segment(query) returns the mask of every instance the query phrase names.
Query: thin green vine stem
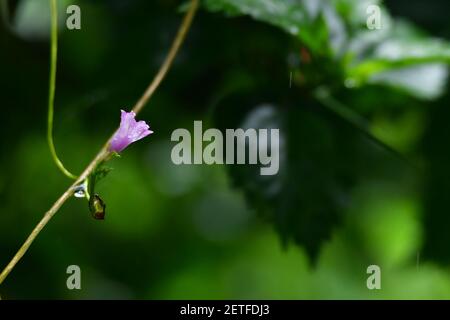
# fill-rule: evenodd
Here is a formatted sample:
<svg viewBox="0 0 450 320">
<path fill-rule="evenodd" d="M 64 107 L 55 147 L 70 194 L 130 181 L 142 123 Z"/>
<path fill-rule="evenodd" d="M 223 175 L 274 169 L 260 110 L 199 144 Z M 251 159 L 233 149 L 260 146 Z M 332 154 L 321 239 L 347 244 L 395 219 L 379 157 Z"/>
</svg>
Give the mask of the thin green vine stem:
<svg viewBox="0 0 450 320">
<path fill-rule="evenodd" d="M 7 265 L 0 274 L 0 286 L 9 274 L 24 255 L 38 235 L 66 201 L 73 196 L 75 187 L 82 183 L 92 174 L 96 167 L 110 157 L 111 153 L 109 147 L 112 136 L 111 136 L 92 160 L 83 171 L 69 187 L 56 201 L 45 214 Z M 189 9 L 185 15 L 177 34 L 167 55 L 163 63 L 154 78 L 133 108 L 137 115 L 143 109 L 166 75 L 172 64 L 176 55 L 182 44 L 192 23 L 194 17 L 200 0 L 191 0 Z"/>
<path fill-rule="evenodd" d="M 62 173 L 68 177 L 72 179 L 76 179 L 78 177 L 65 168 L 62 162 L 57 155 L 56 150 L 53 139 L 53 129 L 54 107 L 55 94 L 57 61 L 58 33 L 57 7 L 56 0 L 50 0 L 51 12 L 51 51 L 50 66 L 49 87 L 48 106 L 47 129 L 47 139 L 50 151 L 53 159 L 55 163 Z"/>
</svg>

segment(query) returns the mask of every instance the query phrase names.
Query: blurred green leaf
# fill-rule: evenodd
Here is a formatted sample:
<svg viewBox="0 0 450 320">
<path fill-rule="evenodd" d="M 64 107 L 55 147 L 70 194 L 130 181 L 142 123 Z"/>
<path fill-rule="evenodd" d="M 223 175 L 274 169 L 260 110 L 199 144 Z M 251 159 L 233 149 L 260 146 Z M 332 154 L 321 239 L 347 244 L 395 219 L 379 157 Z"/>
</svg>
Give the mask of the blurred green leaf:
<svg viewBox="0 0 450 320">
<path fill-rule="evenodd" d="M 418 98 L 433 99 L 441 95 L 447 76 L 447 69 L 445 65 L 450 62 L 450 44 L 446 41 L 429 37 L 410 24 L 400 20 L 394 21 L 382 4 L 378 1 L 337 0 L 331 1 L 306 1 L 248 0 L 204 0 L 205 7 L 212 12 L 221 11 L 231 16 L 247 15 L 256 20 L 273 25 L 295 36 L 305 43 L 313 54 L 328 57 L 328 61 L 323 61 L 322 64 L 329 65 L 329 69 L 344 69 L 344 77 L 326 78 L 327 82 L 345 82 L 346 86 L 353 87 L 374 84 L 386 85 L 403 91 Z M 367 5 L 379 5 L 382 19 L 382 30 L 368 30 L 366 24 L 367 16 Z"/>
<path fill-rule="evenodd" d="M 358 86 L 375 83 L 394 87 L 402 90 L 418 98 L 431 99 L 435 98 L 442 94 L 447 77 L 447 68 L 446 64 L 450 63 L 450 43 L 441 39 L 430 38 L 426 36 L 410 24 L 397 20 L 390 29 L 388 26 L 389 34 L 383 33 L 363 49 L 367 52 L 355 59 L 356 61 L 347 66 L 347 81 L 353 86 Z M 355 52 L 351 52 L 347 54 L 355 56 Z M 370 33 L 365 33 L 364 37 L 368 37 Z M 353 46 L 359 47 L 354 41 Z M 362 37 L 357 41 L 364 41 Z"/>
<path fill-rule="evenodd" d="M 258 211 L 261 216 L 273 222 L 284 243 L 288 244 L 292 240 L 303 247 L 314 262 L 323 242 L 330 238 L 332 232 L 339 222 L 343 207 L 345 208 L 347 183 L 351 180 L 349 162 L 342 166 L 342 161 L 348 156 L 347 150 L 337 147 L 346 140 L 348 145 L 355 133 L 345 124 L 335 124 L 327 117 L 310 110 L 312 102 L 306 102 L 307 106 L 283 111 L 262 97 L 238 94 L 227 98 L 222 101 L 216 111 L 215 119 L 220 128 L 280 128 L 280 138 L 278 144 L 280 155 L 280 168 L 278 174 L 271 176 L 260 176 L 260 165 L 228 165 L 234 185 L 244 191 L 250 205 Z"/>
<path fill-rule="evenodd" d="M 312 11 L 307 9 L 302 2 L 294 0 L 279 1 L 277 0 L 205 0 L 204 5 L 209 11 L 216 12 L 220 11 L 229 16 L 247 15 L 258 21 L 264 22 L 280 28 L 286 32 L 297 37 L 306 43 L 309 47 L 313 48 L 317 51 L 322 51 L 328 48 L 328 31 L 325 24 L 325 20 L 322 19 L 322 15 L 313 17 Z M 323 42 L 326 35 L 327 41 Z"/>
<path fill-rule="evenodd" d="M 204 3 L 207 9 L 211 11 L 222 11 L 227 14 L 233 16 L 240 14 L 241 15 L 248 15 L 257 20 L 277 26 L 294 35 L 298 35 L 300 31 L 300 27 L 306 23 L 306 15 L 304 7 L 297 1 L 287 0 L 288 1 L 265 0 L 205 0 Z"/>
</svg>

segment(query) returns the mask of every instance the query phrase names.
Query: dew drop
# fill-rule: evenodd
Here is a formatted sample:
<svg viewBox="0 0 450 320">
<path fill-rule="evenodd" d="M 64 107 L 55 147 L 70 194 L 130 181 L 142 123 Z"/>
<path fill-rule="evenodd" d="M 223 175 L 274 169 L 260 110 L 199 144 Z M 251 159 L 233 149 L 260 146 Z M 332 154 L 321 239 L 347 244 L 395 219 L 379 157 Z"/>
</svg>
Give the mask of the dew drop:
<svg viewBox="0 0 450 320">
<path fill-rule="evenodd" d="M 84 198 L 86 195 L 84 190 L 79 190 L 75 192 L 74 195 L 75 197 L 80 198 Z"/>
<path fill-rule="evenodd" d="M 74 191 L 73 195 L 77 198 L 85 198 L 86 196 L 86 185 L 87 184 L 83 183 L 79 185 L 74 187 Z"/>
</svg>

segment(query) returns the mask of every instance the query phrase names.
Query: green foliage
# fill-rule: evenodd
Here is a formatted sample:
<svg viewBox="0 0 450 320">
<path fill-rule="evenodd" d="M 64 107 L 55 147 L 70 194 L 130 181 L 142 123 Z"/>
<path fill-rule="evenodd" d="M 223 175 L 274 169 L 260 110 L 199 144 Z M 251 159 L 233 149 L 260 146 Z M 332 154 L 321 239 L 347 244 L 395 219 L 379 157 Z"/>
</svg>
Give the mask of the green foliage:
<svg viewBox="0 0 450 320">
<path fill-rule="evenodd" d="M 277 181 L 261 181 L 254 168 L 235 166 L 230 170 L 236 186 L 244 190 L 250 203 L 273 222 L 285 243 L 292 239 L 304 247 L 311 257 L 316 257 L 321 244 L 329 238 L 337 224 L 342 220 L 342 212 L 350 198 L 351 187 L 360 180 L 363 173 L 356 170 L 364 164 L 371 163 L 375 157 L 365 158 L 373 147 L 373 140 L 387 152 L 402 156 L 378 138 L 357 114 L 344 105 L 336 106 L 329 94 L 338 94 L 347 88 L 352 91 L 365 89 L 374 86 L 384 86 L 400 93 L 405 93 L 417 98 L 434 99 L 443 93 L 447 74 L 447 65 L 450 61 L 450 44 L 444 40 L 431 38 L 405 21 L 393 19 L 381 3 L 370 1 L 338 0 L 331 1 L 226 0 L 204 0 L 205 8 L 213 12 L 223 12 L 230 17 L 245 15 L 259 21 L 279 28 L 299 41 L 311 57 L 295 68 L 295 83 L 307 95 L 325 98 L 318 101 L 298 97 L 301 103 L 291 101 L 279 107 L 280 97 L 266 101 L 259 95 L 259 101 L 240 96 L 221 102 L 216 117 L 219 123 L 232 118 L 233 122 L 222 128 L 236 126 L 251 120 L 246 118 L 258 113 L 258 103 L 269 102 L 276 106 L 269 112 L 277 121 L 283 135 L 284 161 Z M 381 10 L 382 26 L 381 30 L 369 30 L 366 25 L 366 5 L 378 3 Z M 231 105 L 255 107 L 247 116 L 230 107 Z M 328 111 L 321 110 L 321 105 L 326 106 Z M 330 111 L 337 114 L 330 118 Z M 378 137 L 383 137 L 383 130 Z M 378 103 L 382 102 L 379 96 Z"/>
<path fill-rule="evenodd" d="M 347 69 L 348 80 L 352 85 L 357 86 L 374 83 L 386 85 L 405 90 L 409 94 L 419 98 L 430 99 L 436 98 L 442 94 L 447 76 L 447 65 L 450 61 L 450 44 L 444 40 L 427 37 L 422 34 L 411 25 L 403 21 L 394 21 L 382 37 L 376 42 L 371 44 L 369 48 L 365 48 L 366 53 Z M 364 40 L 357 37 L 353 43 Z"/>
<path fill-rule="evenodd" d="M 328 59 L 324 63 L 333 64 L 333 68 L 341 66 L 343 78 L 332 80 L 353 87 L 358 87 L 375 83 L 402 89 L 420 98 L 435 98 L 441 94 L 447 73 L 446 67 L 442 63 L 450 63 L 450 44 L 443 40 L 428 37 L 409 24 L 401 20 L 393 20 L 382 4 L 375 1 L 344 0 L 326 1 L 321 0 L 313 1 L 243 0 L 205 0 L 205 7 L 212 12 L 222 11 L 231 16 L 248 15 L 256 20 L 276 26 L 300 39 L 312 52 L 313 56 L 324 56 Z M 366 26 L 367 15 L 365 10 L 367 5 L 376 3 L 381 7 L 382 25 L 381 30 L 368 30 Z M 441 63 L 437 65 L 429 65 L 433 63 Z"/>
<path fill-rule="evenodd" d="M 320 45 L 328 45 L 324 38 L 327 36 L 324 19 L 322 17 L 314 18 L 304 5 L 297 1 L 256 0 L 204 0 L 205 8 L 213 12 L 221 11 L 229 16 L 234 17 L 240 15 L 250 15 L 253 19 L 273 25 L 304 41 L 307 45 L 319 51 L 325 49 Z"/>
</svg>

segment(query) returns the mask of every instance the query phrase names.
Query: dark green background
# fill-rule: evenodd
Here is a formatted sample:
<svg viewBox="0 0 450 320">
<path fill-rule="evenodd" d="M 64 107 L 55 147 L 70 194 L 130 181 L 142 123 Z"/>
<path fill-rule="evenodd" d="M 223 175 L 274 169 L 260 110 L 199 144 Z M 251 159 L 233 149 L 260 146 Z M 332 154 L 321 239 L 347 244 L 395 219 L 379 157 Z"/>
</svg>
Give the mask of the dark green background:
<svg viewBox="0 0 450 320">
<path fill-rule="evenodd" d="M 361 114 L 391 146 L 421 166 L 415 169 L 327 111 L 316 109 L 316 103 L 307 93 L 310 87 L 289 86 L 290 70 L 288 57 L 297 56 L 302 44 L 276 28 L 245 17 L 230 18 L 200 9 L 191 31 L 167 78 L 138 119 L 147 120 L 155 134 L 131 146 L 110 164 L 115 168 L 97 189 L 108 206 L 105 221 L 92 220 L 85 200 L 75 198 L 67 201 L 0 288 L 2 299 L 181 298 L 266 298 L 347 298 L 450 298 L 449 242 L 450 138 L 448 89 L 440 98 L 426 102 L 381 86 L 358 90 L 338 90 L 337 96 Z M 56 147 L 67 168 L 80 173 L 118 124 L 121 109 L 130 110 L 156 72 L 181 22 L 180 2 L 136 0 L 78 1 L 82 11 L 82 30 L 66 31 L 64 7 L 73 1 L 60 1 L 60 30 L 54 130 Z M 49 60 L 48 23 L 44 1 L 31 0 L 44 3 L 43 10 L 19 16 L 20 1 L 11 1 L 11 29 L 0 27 L 0 102 L 1 108 L 0 143 L 0 267 L 5 266 L 40 218 L 69 184 L 52 162 L 46 142 L 46 112 Z M 264 102 L 272 103 L 290 132 L 288 166 L 280 171 L 284 184 L 282 201 L 251 189 L 268 186 L 235 168 L 202 165 L 174 166 L 170 159 L 172 130 L 182 127 L 193 130 L 193 120 L 203 120 L 206 127 L 238 127 L 249 110 Z M 386 5 L 395 16 L 408 18 L 431 35 L 449 39 L 448 0 L 412 1 L 388 1 Z M 82 269 L 82 291 L 66 289 L 66 268 L 74 263 Z M 373 263 L 382 268 L 382 290 L 368 291 L 366 268 Z M 327 189 L 335 190 L 344 204 L 338 220 L 326 214 L 336 209 Z M 338 73 L 319 63 L 311 65 L 310 76 Z M 296 244 L 286 234 L 299 231 L 303 231 Z M 322 237 L 322 226 L 331 223 L 331 231 Z M 280 201 L 284 203 L 272 213 L 271 204 Z M 250 187 L 246 194 L 237 185 Z M 285 211 L 291 220 L 283 221 Z M 301 205 L 290 199 L 300 199 Z"/>
</svg>

